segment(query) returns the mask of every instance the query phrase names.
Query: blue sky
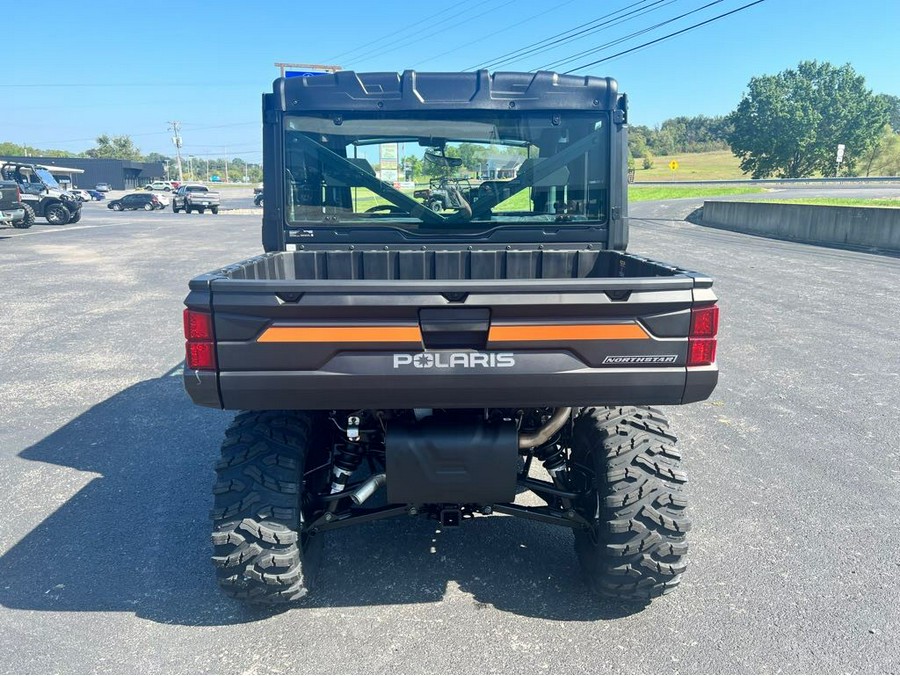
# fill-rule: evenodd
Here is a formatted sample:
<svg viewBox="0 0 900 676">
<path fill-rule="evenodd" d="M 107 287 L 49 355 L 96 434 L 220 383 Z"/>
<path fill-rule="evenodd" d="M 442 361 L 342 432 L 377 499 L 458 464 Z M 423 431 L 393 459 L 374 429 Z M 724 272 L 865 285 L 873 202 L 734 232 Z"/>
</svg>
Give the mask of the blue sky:
<svg viewBox="0 0 900 676">
<path fill-rule="evenodd" d="M 335 64 L 358 71 L 429 70 L 468 70 L 513 51 L 611 14 L 605 21 L 623 20 L 599 31 L 503 65 L 500 70 L 532 70 L 584 51 L 559 71 L 601 59 L 746 5 L 753 0 L 598 0 L 458 0 L 454 2 L 237 2 L 202 3 L 189 0 L 143 6 L 112 2 L 68 2 L 41 0 L 40 20 L 32 3 L 3 4 L 5 26 L 27 26 L 27 40 L 9 42 L 0 76 L 0 140 L 81 152 L 101 133 L 130 134 L 143 152 L 173 153 L 166 121 L 181 121 L 185 155 L 242 157 L 250 161 L 260 160 L 260 95 L 277 75 L 276 61 Z M 752 75 L 773 74 L 809 58 L 852 65 L 875 92 L 900 95 L 900 0 L 767 0 L 757 5 L 655 45 L 575 72 L 615 77 L 629 95 L 632 123 L 654 125 L 677 115 L 722 115 L 735 108 Z M 712 3 L 710 7 L 611 46 L 611 42 Z"/>
</svg>

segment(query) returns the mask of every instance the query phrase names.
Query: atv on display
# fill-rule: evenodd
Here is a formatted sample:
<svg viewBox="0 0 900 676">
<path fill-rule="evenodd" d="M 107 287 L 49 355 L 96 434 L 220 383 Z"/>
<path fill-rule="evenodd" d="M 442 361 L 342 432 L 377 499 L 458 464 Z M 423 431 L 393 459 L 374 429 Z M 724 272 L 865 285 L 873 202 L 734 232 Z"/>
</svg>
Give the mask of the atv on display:
<svg viewBox="0 0 900 676">
<path fill-rule="evenodd" d="M 715 388 L 718 309 L 709 276 L 627 252 L 627 105 L 614 79 L 547 73 L 406 73 L 336 73 L 314 78 L 281 78 L 263 98 L 265 197 L 262 240 L 266 252 L 191 279 L 184 317 L 186 348 L 184 387 L 197 405 L 240 411 L 224 435 L 214 492 L 213 557 L 221 587 L 233 597 L 270 605 L 294 601 L 310 591 L 323 561 L 323 540 L 334 530 L 388 518 L 427 517 L 446 529 L 499 513 L 568 529 L 589 587 L 602 596 L 646 600 L 674 589 L 686 566 L 685 478 L 675 435 L 661 406 L 706 400 Z M 370 159 L 398 157 L 400 145 L 453 165 L 445 150 L 466 142 L 524 158 L 512 177 L 465 189 L 448 174 L 418 200 L 378 178 Z"/>
<path fill-rule="evenodd" d="M 46 166 L 14 162 L 5 162 L 0 167 L 0 176 L 4 180 L 17 182 L 21 195 L 21 201 L 27 208 L 30 217 L 45 218 L 49 225 L 63 225 L 80 221 L 82 213 L 82 204 L 78 199 L 63 189 Z"/>
</svg>

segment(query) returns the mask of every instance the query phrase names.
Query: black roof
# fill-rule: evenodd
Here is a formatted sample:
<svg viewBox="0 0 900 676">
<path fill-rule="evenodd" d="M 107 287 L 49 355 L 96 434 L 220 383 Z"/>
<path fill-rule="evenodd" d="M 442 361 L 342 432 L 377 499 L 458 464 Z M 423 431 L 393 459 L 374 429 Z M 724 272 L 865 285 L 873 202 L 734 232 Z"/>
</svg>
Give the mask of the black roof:
<svg viewBox="0 0 900 676">
<path fill-rule="evenodd" d="M 341 71 L 309 77 L 277 78 L 273 84 L 273 94 L 265 105 L 269 109 L 284 111 L 366 111 L 478 109 L 491 110 L 614 110 L 618 99 L 618 85 L 615 79 L 590 76 L 566 75 L 545 71 L 535 73 L 499 72 L 491 74 L 487 71 L 443 73 L 424 73 L 408 70 L 403 72 L 359 73 L 352 71 Z"/>
</svg>

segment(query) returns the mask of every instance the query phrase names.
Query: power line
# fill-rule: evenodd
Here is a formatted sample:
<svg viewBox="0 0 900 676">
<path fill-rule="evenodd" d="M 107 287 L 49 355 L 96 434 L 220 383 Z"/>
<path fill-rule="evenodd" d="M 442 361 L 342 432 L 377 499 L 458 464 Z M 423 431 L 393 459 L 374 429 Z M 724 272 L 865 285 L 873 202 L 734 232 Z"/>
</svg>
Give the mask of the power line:
<svg viewBox="0 0 900 676">
<path fill-rule="evenodd" d="M 475 70 L 483 68 L 492 68 L 515 60 L 519 57 L 526 55 L 554 43 L 566 40 L 573 36 L 578 34 L 579 29 L 591 30 L 591 28 L 604 21 L 635 7 L 646 4 L 647 0 L 638 0 L 638 1 L 602 16 L 536 42 L 506 53 L 487 61 L 482 62 L 465 70 Z M 656 0 L 653 5 L 659 4 L 663 0 Z"/>
<path fill-rule="evenodd" d="M 562 7 L 570 4 L 577 0 L 566 0 L 566 1 L 554 6 L 550 9 L 531 16 L 519 22 L 506 26 L 500 30 L 496 30 L 483 37 L 460 45 L 456 45 L 451 49 L 417 63 L 416 67 L 422 64 L 429 62 L 458 51 L 462 48 L 467 47 L 492 38 L 501 33 L 503 33 L 549 13 L 556 12 Z"/>
<path fill-rule="evenodd" d="M 354 59 L 364 58 L 356 54 L 358 52 L 364 52 L 374 46 L 379 45 L 383 45 L 386 40 L 395 39 L 398 35 L 402 35 L 411 29 L 434 20 L 447 13 L 457 11 L 464 5 L 476 1 L 474 0 L 465 0 L 458 5 L 449 7 L 414 23 L 407 25 L 399 31 L 392 32 L 363 45 L 359 46 L 330 58 L 328 60 L 333 62 L 350 57 Z"/>
<path fill-rule="evenodd" d="M 462 25 L 487 14 L 497 11 L 507 6 L 518 2 L 518 0 L 508 0 L 503 3 L 473 16 L 468 17 L 461 21 L 449 24 L 441 27 L 444 32 L 449 29 Z M 416 40 L 406 41 L 402 44 L 386 50 L 379 48 L 377 51 L 379 55 L 389 54 L 401 49 L 407 48 L 411 45 L 416 44 L 425 40 L 434 40 L 438 33 L 430 33 Z M 356 58 L 364 58 L 373 52 L 368 53 Z"/>
<path fill-rule="evenodd" d="M 634 32 L 612 41 L 599 46 L 588 49 L 569 56 L 558 59 L 535 70 L 553 68 L 570 62 L 578 58 L 610 47 L 647 33 L 718 4 L 724 0 L 714 0 L 707 4 L 692 10 L 658 23 L 654 25 Z"/>
<path fill-rule="evenodd" d="M 565 72 L 567 74 L 581 69 L 590 67 L 639 50 L 700 27 L 764 2 L 766 0 L 755 0 L 755 1 L 725 13 L 662 37 L 598 60 L 578 66 Z"/>
<path fill-rule="evenodd" d="M 188 127 L 190 131 L 198 131 L 250 125 L 262 125 L 261 121 L 257 120 L 252 122 L 231 123 L 219 125 L 211 125 L 197 126 L 190 123 L 178 123 L 183 126 Z M 34 142 L 34 146 L 41 145 L 51 145 L 71 143 L 87 141 L 96 141 L 97 135 L 96 136 L 73 139 L 49 141 L 42 141 Z M 172 130 L 160 131 L 132 133 L 124 134 L 130 137 L 142 137 L 168 135 Z"/>
</svg>

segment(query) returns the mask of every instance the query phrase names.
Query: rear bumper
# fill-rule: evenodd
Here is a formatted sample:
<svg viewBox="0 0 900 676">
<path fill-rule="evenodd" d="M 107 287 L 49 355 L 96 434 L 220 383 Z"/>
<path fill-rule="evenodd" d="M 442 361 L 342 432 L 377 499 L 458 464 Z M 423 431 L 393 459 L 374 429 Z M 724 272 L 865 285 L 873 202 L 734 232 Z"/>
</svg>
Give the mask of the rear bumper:
<svg viewBox="0 0 900 676">
<path fill-rule="evenodd" d="M 718 381 L 718 368 L 714 365 L 700 368 L 582 369 L 560 373 L 534 374 L 457 374 L 423 375 L 348 374 L 324 371 L 308 372 L 225 372 L 218 374 L 186 372 L 184 378 L 186 389 L 196 404 L 235 410 L 302 409 L 311 410 L 354 409 L 462 408 L 615 405 L 672 405 L 704 400 L 712 393 Z"/>
<path fill-rule="evenodd" d="M 18 222 L 25 219 L 25 210 L 20 208 L 16 209 L 4 210 L 0 211 L 0 221 Z"/>
</svg>

